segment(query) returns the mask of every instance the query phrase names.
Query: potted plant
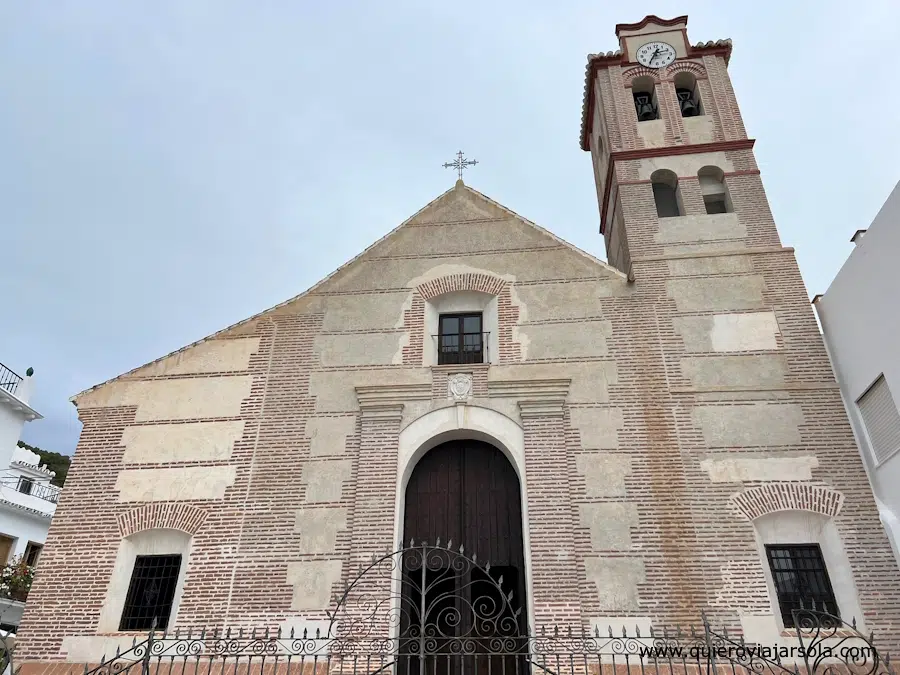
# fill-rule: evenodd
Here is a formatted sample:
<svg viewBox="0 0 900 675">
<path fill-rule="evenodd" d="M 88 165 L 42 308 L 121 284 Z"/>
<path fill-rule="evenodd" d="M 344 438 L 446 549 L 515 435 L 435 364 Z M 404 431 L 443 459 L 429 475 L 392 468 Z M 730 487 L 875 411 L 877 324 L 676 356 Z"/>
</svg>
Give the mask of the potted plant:
<svg viewBox="0 0 900 675">
<path fill-rule="evenodd" d="M 12 599 L 23 602 L 26 600 L 29 591 L 34 577 L 34 568 L 26 563 L 21 556 L 17 556 L 0 570 L 0 590 L 3 594 Z"/>
</svg>

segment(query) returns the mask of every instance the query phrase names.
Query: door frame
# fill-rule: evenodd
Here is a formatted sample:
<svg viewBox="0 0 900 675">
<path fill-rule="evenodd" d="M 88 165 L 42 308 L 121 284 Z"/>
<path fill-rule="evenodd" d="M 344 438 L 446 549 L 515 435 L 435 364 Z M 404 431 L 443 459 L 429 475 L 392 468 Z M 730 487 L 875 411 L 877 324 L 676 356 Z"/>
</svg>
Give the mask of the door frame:
<svg viewBox="0 0 900 675">
<path fill-rule="evenodd" d="M 516 421 L 492 409 L 472 405 L 458 404 L 431 411 L 415 420 L 400 432 L 398 447 L 397 484 L 395 496 L 394 533 L 393 541 L 401 547 L 409 542 L 403 542 L 405 501 L 406 488 L 413 470 L 421 458 L 431 449 L 448 441 L 459 440 L 477 440 L 491 444 L 504 454 L 518 477 L 521 497 L 522 539 L 525 578 L 524 583 L 526 599 L 525 610 L 528 629 L 534 628 L 533 569 L 531 556 L 527 490 L 525 470 L 524 431 Z M 393 580 L 392 594 L 396 597 L 401 588 L 400 578 Z"/>
</svg>

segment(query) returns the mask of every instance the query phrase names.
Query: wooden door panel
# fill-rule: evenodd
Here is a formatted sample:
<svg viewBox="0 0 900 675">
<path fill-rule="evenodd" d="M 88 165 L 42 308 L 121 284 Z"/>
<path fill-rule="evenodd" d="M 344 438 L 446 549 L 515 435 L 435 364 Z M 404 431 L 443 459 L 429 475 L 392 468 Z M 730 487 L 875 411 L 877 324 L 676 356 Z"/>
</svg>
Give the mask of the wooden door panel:
<svg viewBox="0 0 900 675">
<path fill-rule="evenodd" d="M 505 596 L 510 590 L 514 593 L 513 606 L 524 608 L 524 559 L 521 512 L 521 493 L 518 478 L 511 464 L 499 450 L 490 444 L 471 440 L 447 442 L 426 453 L 414 469 L 406 489 L 404 513 L 404 543 L 426 541 L 434 545 L 439 537 L 444 545 L 452 539 L 454 548 L 463 543 L 467 556 L 476 553 L 480 566 L 490 561 L 494 580 L 504 573 L 503 587 Z M 471 586 L 468 594 L 479 587 L 488 592 L 489 583 Z M 525 611 L 520 614 L 521 630 L 525 629 Z"/>
</svg>

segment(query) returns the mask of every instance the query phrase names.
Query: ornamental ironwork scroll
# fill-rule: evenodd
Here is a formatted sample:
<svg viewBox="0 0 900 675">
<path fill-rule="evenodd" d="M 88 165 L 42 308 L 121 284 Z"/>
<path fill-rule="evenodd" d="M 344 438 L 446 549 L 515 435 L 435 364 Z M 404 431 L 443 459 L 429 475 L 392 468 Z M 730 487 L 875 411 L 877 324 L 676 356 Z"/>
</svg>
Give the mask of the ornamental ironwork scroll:
<svg viewBox="0 0 900 675">
<path fill-rule="evenodd" d="M 876 650 L 874 637 L 833 615 L 813 609 L 794 610 L 794 631 L 782 636 L 782 648 L 747 643 L 742 635 L 714 629 L 704 614 L 698 629 L 651 631 L 642 635 L 639 629 L 528 628 L 521 599 L 516 596 L 511 583 L 487 562 L 482 565 L 461 546 L 411 542 L 399 550 L 370 558 L 343 586 L 321 629 L 311 631 L 194 629 L 150 632 L 145 640 L 134 640 L 129 648 L 98 659 L 98 667 L 84 667 L 84 675 L 156 674 L 181 675 L 204 672 L 208 675 L 235 673 L 278 675 L 322 675 L 334 673 L 410 675 L 622 675 L 622 669 L 643 675 L 715 675 L 729 672 L 735 675 L 897 675 L 887 655 Z"/>
<path fill-rule="evenodd" d="M 415 669 L 424 666 L 419 661 L 439 655 L 516 654 L 523 650 L 527 642 L 527 628 L 522 607 L 510 582 L 487 562 L 483 566 L 477 562 L 477 554 L 467 555 L 464 546 L 444 545 L 439 540 L 434 544 L 412 542 L 397 551 L 373 558 L 346 586 L 329 616 L 328 637 L 332 639 L 332 649 L 341 653 L 377 652 L 393 654 Z"/>
</svg>

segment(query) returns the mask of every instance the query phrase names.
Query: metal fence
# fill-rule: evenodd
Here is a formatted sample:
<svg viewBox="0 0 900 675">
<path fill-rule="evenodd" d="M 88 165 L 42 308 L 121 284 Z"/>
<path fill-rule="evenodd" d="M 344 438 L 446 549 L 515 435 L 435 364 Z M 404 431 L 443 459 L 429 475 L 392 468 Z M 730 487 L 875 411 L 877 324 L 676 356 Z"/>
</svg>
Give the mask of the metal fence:
<svg viewBox="0 0 900 675">
<path fill-rule="evenodd" d="M 11 488 L 21 493 L 30 495 L 54 504 L 58 503 L 60 488 L 49 483 L 39 482 L 27 477 L 21 476 L 13 477 L 0 478 L 0 485 Z"/>
<path fill-rule="evenodd" d="M 637 673 L 644 675 L 802 675 L 897 675 L 887 658 L 877 652 L 872 641 L 830 615 L 804 610 L 797 613 L 797 646 L 791 655 L 767 652 L 764 648 L 712 629 L 704 620 L 701 629 L 672 633 L 642 635 L 637 631 L 620 635 L 552 630 L 541 631 L 529 636 L 458 640 L 428 635 L 405 642 L 396 638 L 349 643 L 338 637 L 317 634 L 270 631 L 198 631 L 152 632 L 128 649 L 101 659 L 99 663 L 72 670 L 72 675 L 113 675 L 127 672 L 133 675 L 227 675 L 233 674 L 312 675 L 335 673 L 350 675 L 394 674 L 399 675 L 618 675 Z"/>
<path fill-rule="evenodd" d="M 14 395 L 23 378 L 1 363 L 0 364 L 0 388 Z"/>
<path fill-rule="evenodd" d="M 502 574 L 488 564 L 481 566 L 461 548 L 412 543 L 406 548 L 373 558 L 345 588 L 326 615 L 325 628 L 314 631 L 199 629 L 148 632 L 114 654 L 98 655 L 94 663 L 71 667 L 72 675 L 232 675 L 378 675 L 632 675 L 801 675 L 896 675 L 888 657 L 876 650 L 874 636 L 865 635 L 836 616 L 810 608 L 793 611 L 795 631 L 782 648 L 747 643 L 742 636 L 714 629 L 703 614 L 697 627 L 681 631 L 647 632 L 608 629 L 562 628 L 530 629 L 512 591 L 505 586 Z"/>
</svg>

